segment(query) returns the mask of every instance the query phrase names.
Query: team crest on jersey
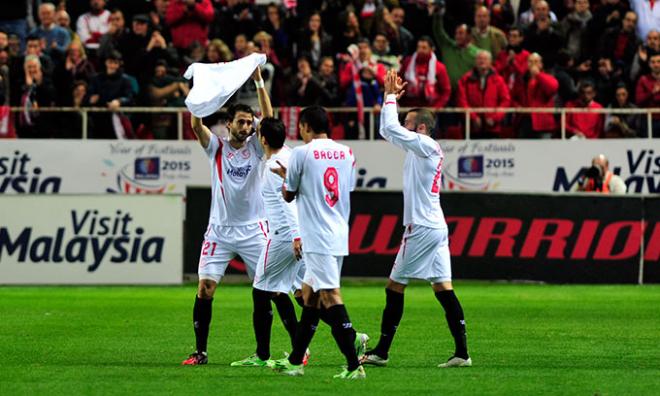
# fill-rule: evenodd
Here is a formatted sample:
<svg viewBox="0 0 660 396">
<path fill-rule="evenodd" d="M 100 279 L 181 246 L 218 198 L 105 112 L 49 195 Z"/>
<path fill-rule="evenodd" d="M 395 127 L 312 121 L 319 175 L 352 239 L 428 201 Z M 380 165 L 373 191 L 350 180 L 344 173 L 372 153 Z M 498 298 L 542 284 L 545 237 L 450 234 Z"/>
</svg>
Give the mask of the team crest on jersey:
<svg viewBox="0 0 660 396">
<path fill-rule="evenodd" d="M 241 151 L 241 154 L 244 159 L 246 159 L 250 158 L 251 155 L 250 150 L 246 149 Z"/>
</svg>

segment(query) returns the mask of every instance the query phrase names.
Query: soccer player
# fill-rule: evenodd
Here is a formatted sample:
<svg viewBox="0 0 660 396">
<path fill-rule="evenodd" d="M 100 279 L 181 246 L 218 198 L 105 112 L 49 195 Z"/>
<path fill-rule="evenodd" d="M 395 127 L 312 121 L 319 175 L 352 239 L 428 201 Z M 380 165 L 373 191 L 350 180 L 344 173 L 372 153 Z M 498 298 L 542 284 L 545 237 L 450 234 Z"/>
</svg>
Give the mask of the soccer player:
<svg viewBox="0 0 660 396">
<path fill-rule="evenodd" d="M 349 379 L 359 379 L 367 377 L 357 358 L 369 337 L 356 333 L 349 318 L 340 293 L 340 276 L 343 259 L 348 253 L 348 221 L 350 210 L 350 191 L 354 189 L 355 173 L 355 159 L 349 147 L 335 142 L 328 137 L 329 123 L 326 111 L 321 106 L 312 106 L 302 110 L 299 117 L 299 131 L 306 144 L 293 149 L 289 161 L 288 171 L 284 165 L 272 170 L 286 180 L 281 192 L 288 203 L 297 197 L 297 204 L 306 270 L 302 289 L 304 301 L 304 306 L 297 330 L 291 354 L 286 358 L 275 361 L 273 368 L 287 375 L 298 376 L 304 374 L 303 359 L 319 322 L 321 304 L 325 307 L 328 320 L 331 324 L 332 334 L 347 361 L 347 368 L 334 378 Z"/>
<path fill-rule="evenodd" d="M 301 288 L 301 284 L 296 282 L 298 273 L 303 266 L 302 257 L 302 244 L 298 228 L 298 219 L 295 201 L 287 203 L 282 195 L 281 189 L 285 179 L 268 169 L 278 167 L 277 163 L 288 166 L 291 149 L 285 145 L 285 127 L 282 121 L 274 118 L 265 118 L 259 123 L 260 142 L 264 150 L 265 168 L 262 195 L 269 228 L 267 243 L 259 259 L 253 284 L 253 324 L 257 346 L 255 354 L 245 359 L 231 363 L 235 367 L 263 367 L 269 364 L 270 352 L 270 339 L 273 315 L 272 311 L 271 300 L 275 303 L 283 323 L 291 338 L 292 347 L 297 325 L 296 313 L 292 302 L 288 295 L 289 291 Z"/>
<path fill-rule="evenodd" d="M 467 349 L 465 322 L 462 307 L 453 290 L 451 279 L 450 254 L 448 244 L 448 230 L 439 201 L 440 182 L 443 153 L 438 143 L 430 137 L 434 124 L 434 116 L 430 111 L 423 109 L 411 109 L 406 115 L 403 128 L 398 121 L 397 100 L 402 94 L 405 85 L 393 69 L 387 73 L 384 90 L 386 98 L 381 114 L 380 134 L 388 141 L 407 152 L 404 164 L 404 209 L 403 222 L 405 229 L 400 247 L 386 287 L 386 303 L 381 322 L 381 335 L 377 346 L 365 354 L 361 360 L 363 364 L 384 366 L 388 363 L 389 350 L 403 314 L 405 289 L 409 279 L 423 279 L 431 282 L 436 297 L 444 309 L 447 322 L 455 343 L 455 354 L 438 367 L 462 367 L 471 366 L 472 362 Z"/>
<path fill-rule="evenodd" d="M 198 271 L 199 281 L 193 312 L 193 321 L 196 340 L 196 351 L 183 361 L 182 365 L 199 365 L 208 363 L 207 343 L 212 313 L 213 297 L 217 286 L 224 274 L 228 264 L 237 254 L 241 256 L 246 265 L 248 276 L 253 279 L 257 262 L 262 251 L 266 244 L 268 225 L 263 220 L 265 214 L 261 195 L 263 150 L 254 131 L 254 111 L 247 105 L 237 104 L 229 107 L 228 112 L 231 120 L 228 124 L 229 137 L 221 140 L 205 126 L 200 118 L 192 116 L 191 124 L 194 132 L 209 158 L 212 177 L 212 202 L 209 221 L 201 252 Z M 272 117 L 273 111 L 258 67 L 252 76 L 256 86 L 261 112 L 264 117 Z"/>
</svg>

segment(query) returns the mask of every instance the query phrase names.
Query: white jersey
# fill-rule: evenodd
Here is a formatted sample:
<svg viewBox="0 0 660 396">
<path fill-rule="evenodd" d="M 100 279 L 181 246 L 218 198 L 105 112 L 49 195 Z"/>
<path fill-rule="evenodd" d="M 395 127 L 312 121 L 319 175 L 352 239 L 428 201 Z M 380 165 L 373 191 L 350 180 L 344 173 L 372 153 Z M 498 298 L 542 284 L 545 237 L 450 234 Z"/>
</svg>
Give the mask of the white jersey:
<svg viewBox="0 0 660 396">
<path fill-rule="evenodd" d="M 387 140 L 407 152 L 404 164 L 403 184 L 404 204 L 404 211 L 403 222 L 404 226 L 411 224 L 420 225 L 431 228 L 448 228 L 440 204 L 439 196 L 441 181 L 441 169 L 444 156 L 438 143 L 428 136 L 411 131 L 400 125 L 398 119 L 398 113 L 395 95 L 388 95 L 385 103 L 381 112 L 380 127 L 380 134 Z"/>
<path fill-rule="evenodd" d="M 351 149 L 330 139 L 313 139 L 310 143 L 294 148 L 290 157 L 285 186 L 287 191 L 298 192 L 297 199 L 298 215 L 301 220 L 300 229 L 304 252 L 338 256 L 348 255 L 348 223 L 350 211 L 350 192 L 354 190 L 355 172 L 355 160 Z"/>
<path fill-rule="evenodd" d="M 295 200 L 289 203 L 285 201 L 282 195 L 282 188 L 284 181 L 280 176 L 270 171 L 270 169 L 279 168 L 278 161 L 287 168 L 292 150 L 287 146 L 283 146 L 279 152 L 273 155 L 266 161 L 266 165 L 264 169 L 263 186 L 262 193 L 266 216 L 268 220 L 271 239 L 285 239 L 291 241 L 300 237 L 298 227 L 298 218 Z"/>
<path fill-rule="evenodd" d="M 255 135 L 248 137 L 246 144 L 240 149 L 234 149 L 229 143 L 228 139 L 220 139 L 212 133 L 209 145 L 205 150 L 209 158 L 212 177 L 212 201 L 209 222 L 210 224 L 226 226 L 237 226 L 253 224 L 263 220 L 265 216 L 263 202 L 261 197 L 263 157 L 263 151 Z"/>
</svg>

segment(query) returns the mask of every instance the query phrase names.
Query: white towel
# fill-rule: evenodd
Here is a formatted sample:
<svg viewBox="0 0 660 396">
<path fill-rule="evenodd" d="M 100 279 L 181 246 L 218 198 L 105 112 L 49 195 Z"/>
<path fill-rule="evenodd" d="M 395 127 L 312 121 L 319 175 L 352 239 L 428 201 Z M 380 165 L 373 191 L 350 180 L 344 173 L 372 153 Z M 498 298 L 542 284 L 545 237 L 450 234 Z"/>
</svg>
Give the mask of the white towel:
<svg viewBox="0 0 660 396">
<path fill-rule="evenodd" d="M 202 118 L 211 115 L 224 105 L 239 88 L 247 81 L 258 66 L 266 63 L 267 57 L 262 54 L 252 54 L 248 56 L 232 62 L 208 64 L 196 63 L 191 64 L 183 75 L 187 79 L 194 78 L 193 86 L 185 101 L 188 110 L 197 117 Z"/>
</svg>

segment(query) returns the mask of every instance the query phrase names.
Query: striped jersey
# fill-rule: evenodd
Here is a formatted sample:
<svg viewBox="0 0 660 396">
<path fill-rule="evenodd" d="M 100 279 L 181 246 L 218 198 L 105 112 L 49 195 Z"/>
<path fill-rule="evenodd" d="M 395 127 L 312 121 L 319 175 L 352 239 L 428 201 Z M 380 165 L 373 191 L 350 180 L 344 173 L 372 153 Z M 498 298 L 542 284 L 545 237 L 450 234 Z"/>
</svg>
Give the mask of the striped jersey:
<svg viewBox="0 0 660 396">
<path fill-rule="evenodd" d="M 264 164 L 262 160 L 263 152 L 256 135 L 249 136 L 245 145 L 239 149 L 234 149 L 229 143 L 228 138 L 219 138 L 212 133 L 209 145 L 205 150 L 211 167 L 212 183 L 212 199 L 209 224 L 225 226 L 239 226 L 257 223 L 265 218 L 263 201 L 261 196 L 263 169 Z"/>
</svg>

